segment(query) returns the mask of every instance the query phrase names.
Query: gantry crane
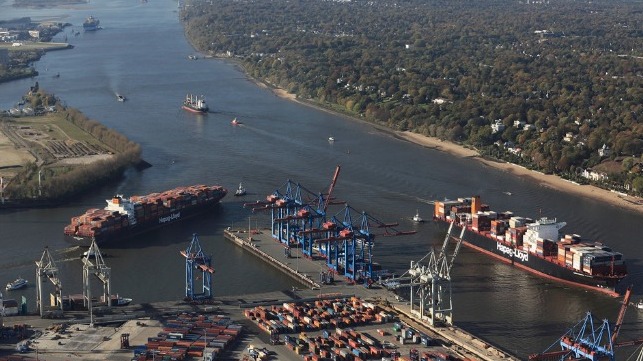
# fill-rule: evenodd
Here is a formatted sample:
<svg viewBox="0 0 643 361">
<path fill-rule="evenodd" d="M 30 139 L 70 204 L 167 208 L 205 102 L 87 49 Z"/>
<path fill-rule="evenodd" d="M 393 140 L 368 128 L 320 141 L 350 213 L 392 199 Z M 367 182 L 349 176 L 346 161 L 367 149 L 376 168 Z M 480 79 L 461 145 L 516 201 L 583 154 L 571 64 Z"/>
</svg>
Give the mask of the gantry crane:
<svg viewBox="0 0 643 361">
<path fill-rule="evenodd" d="M 43 304 L 43 278 L 46 278 L 54 287 L 55 296 L 54 294 L 56 306 L 60 307 L 61 312 L 63 310 L 62 295 L 62 284 L 58 276 L 58 269 L 47 247 L 46 246 L 40 260 L 35 262 L 36 266 L 36 283 L 37 291 L 36 300 L 38 309 L 41 317 L 45 316 L 45 308 Z"/>
<path fill-rule="evenodd" d="M 103 301 L 108 305 L 106 306 L 111 307 L 111 268 L 107 266 L 103 259 L 102 255 L 98 246 L 94 239 L 92 242 L 86 254 L 82 259 L 83 265 L 83 298 L 84 306 L 88 309 L 90 317 L 90 327 L 93 327 L 93 302 L 91 288 L 91 276 L 93 275 L 103 284 Z M 89 258 L 94 258 L 94 263 L 93 261 Z"/>
<path fill-rule="evenodd" d="M 394 289 L 405 287 L 410 287 L 410 300 L 411 314 L 417 316 L 422 320 L 427 320 L 433 327 L 438 322 L 449 325 L 453 325 L 453 315 L 452 292 L 450 271 L 453 266 L 464 236 L 465 228 L 461 232 L 459 237 L 452 237 L 453 223 L 451 223 L 439 253 L 433 249 L 416 263 L 412 261 L 408 271 L 398 278 L 389 280 L 384 283 L 387 288 Z M 455 239 L 455 245 L 451 248 L 451 238 Z M 419 309 L 415 311 L 416 303 L 418 303 Z M 419 302 L 414 297 L 419 297 Z M 426 265 L 422 264 L 426 259 Z"/>
<path fill-rule="evenodd" d="M 599 361 L 606 360 L 615 361 L 614 349 L 617 347 L 637 345 L 643 343 L 643 338 L 635 340 L 618 343 L 616 342 L 628 305 L 632 290 L 632 286 L 629 286 L 625 293 L 624 297 L 618 317 L 613 329 L 610 329 L 610 325 L 608 320 L 603 320 L 599 327 L 596 326 L 591 312 L 586 312 L 586 317 L 573 327 L 543 353 L 529 355 L 529 361 L 547 361 L 580 360 Z M 558 351 L 549 351 L 557 342 L 562 349 Z"/>
<path fill-rule="evenodd" d="M 271 210 L 271 236 L 289 247 L 293 246 L 300 247 L 305 257 L 313 257 L 314 233 L 319 230 L 325 219 L 328 206 L 331 202 L 333 190 L 337 182 L 341 167 L 337 166 L 327 193 L 314 193 L 299 184 L 289 180 L 281 187 L 266 197 L 266 201 L 245 204 L 244 206 L 249 207 L 254 211 Z"/>
<path fill-rule="evenodd" d="M 195 232 L 187 249 L 179 252 L 186 258 L 186 263 L 185 268 L 186 272 L 185 289 L 185 294 L 186 300 L 192 301 L 197 300 L 210 299 L 212 296 L 212 282 L 211 278 L 214 273 L 214 270 L 211 266 L 211 257 L 204 254 L 196 233 Z M 202 279 L 202 286 L 200 292 L 196 294 L 195 289 L 195 271 L 199 273 L 196 277 Z"/>
<path fill-rule="evenodd" d="M 317 238 L 314 242 L 319 244 L 319 251 L 326 259 L 327 267 L 353 281 L 358 282 L 362 281 L 367 285 L 378 279 L 377 272 L 373 269 L 372 256 L 372 250 L 376 235 L 389 236 L 411 235 L 415 231 L 400 231 L 394 228 L 398 223 L 385 223 L 376 219 L 365 212 L 359 212 L 347 204 L 343 208 L 322 225 L 322 233 L 321 238 Z M 382 232 L 377 234 L 370 229 L 378 229 Z"/>
</svg>

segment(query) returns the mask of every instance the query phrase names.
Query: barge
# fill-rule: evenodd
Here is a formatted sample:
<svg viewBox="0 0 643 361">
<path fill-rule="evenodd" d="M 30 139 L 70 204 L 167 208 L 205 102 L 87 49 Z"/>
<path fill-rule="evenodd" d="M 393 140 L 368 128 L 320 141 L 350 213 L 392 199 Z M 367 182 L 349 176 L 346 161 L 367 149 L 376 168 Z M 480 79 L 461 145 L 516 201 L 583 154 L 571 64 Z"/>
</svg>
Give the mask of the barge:
<svg viewBox="0 0 643 361">
<path fill-rule="evenodd" d="M 627 268 L 622 254 L 614 251 L 602 243 L 584 240 L 577 234 L 561 235 L 560 231 L 567 223 L 548 218 L 532 219 L 514 216 L 511 212 L 492 212 L 487 205 L 482 204 L 479 195 L 468 198 L 460 198 L 456 200 L 434 201 L 434 220 L 452 223 L 461 229 L 465 227 L 469 234 L 462 242 L 466 246 L 542 277 L 577 286 L 598 291 L 615 297 L 619 295 L 616 288 L 619 283 L 627 274 Z"/>
<path fill-rule="evenodd" d="M 73 243 L 85 246 L 89 246 L 94 239 L 98 244 L 117 239 L 123 239 L 174 223 L 205 212 L 217 204 L 229 192 L 221 186 L 194 185 L 192 186 L 179 187 L 159 193 L 154 193 L 142 196 L 132 196 L 127 198 L 122 195 L 117 195 L 107 200 L 107 206 L 102 209 L 89 209 L 82 215 L 71 218 L 71 222 L 64 229 L 64 234 L 70 238 Z"/>
</svg>

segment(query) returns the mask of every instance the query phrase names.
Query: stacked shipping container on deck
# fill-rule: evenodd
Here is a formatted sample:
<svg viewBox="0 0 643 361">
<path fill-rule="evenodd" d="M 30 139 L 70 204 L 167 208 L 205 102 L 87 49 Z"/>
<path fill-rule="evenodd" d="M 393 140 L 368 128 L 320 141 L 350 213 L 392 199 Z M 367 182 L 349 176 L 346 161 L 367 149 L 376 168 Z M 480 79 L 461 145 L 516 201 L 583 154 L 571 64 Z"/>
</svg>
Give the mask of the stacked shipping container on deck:
<svg viewBox="0 0 643 361">
<path fill-rule="evenodd" d="M 133 196 L 128 199 L 120 195 L 115 196 L 107 201 L 107 206 L 103 209 L 89 209 L 83 215 L 71 218 L 71 223 L 65 227 L 64 233 L 69 236 L 84 237 L 100 239 L 112 236 L 136 226 L 143 228 L 147 225 L 156 225 L 164 223 L 169 223 L 181 217 L 172 213 L 216 203 L 228 192 L 223 188 L 218 186 L 195 185 L 191 186 L 179 187 L 160 193 L 154 193 L 142 196 Z"/>
<path fill-rule="evenodd" d="M 515 216 L 510 212 L 499 212 L 491 211 L 488 205 L 481 203 L 478 196 L 467 198 L 460 198 L 456 200 L 434 201 L 434 219 L 454 222 L 458 225 L 467 227 L 472 231 L 491 240 L 518 250 L 525 251 L 554 264 L 591 276 L 624 277 L 626 273 L 626 268 L 622 254 L 611 250 L 597 242 L 582 242 L 579 235 L 565 235 L 560 241 L 558 230 L 564 226 L 566 222 L 558 222 L 554 219 L 543 218 L 536 220 Z"/>
</svg>

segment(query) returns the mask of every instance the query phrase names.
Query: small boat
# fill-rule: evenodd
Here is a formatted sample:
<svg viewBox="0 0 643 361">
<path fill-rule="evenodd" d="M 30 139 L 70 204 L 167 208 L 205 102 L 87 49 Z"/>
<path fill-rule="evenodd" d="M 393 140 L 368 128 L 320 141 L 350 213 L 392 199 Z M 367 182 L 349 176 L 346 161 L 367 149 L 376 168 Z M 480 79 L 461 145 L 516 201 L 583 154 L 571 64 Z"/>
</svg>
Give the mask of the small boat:
<svg viewBox="0 0 643 361">
<path fill-rule="evenodd" d="M 240 183 L 237 190 L 235 192 L 235 196 L 242 196 L 246 194 L 246 190 L 243 186 L 242 183 Z"/>
<path fill-rule="evenodd" d="M 122 297 L 118 295 L 111 295 L 111 302 L 112 306 L 124 306 L 128 305 L 132 302 L 132 298 L 128 298 Z M 100 300 L 101 302 L 105 303 L 105 297 L 101 295 Z"/>
<path fill-rule="evenodd" d="M 116 96 L 117 96 L 117 100 L 120 102 L 124 102 L 126 100 L 125 96 L 122 95 L 117 93 Z"/>
<path fill-rule="evenodd" d="M 643 311 L 643 299 L 640 299 L 638 302 L 634 303 L 633 304 L 634 307 L 638 309 Z"/>
<path fill-rule="evenodd" d="M 242 122 L 238 121 L 236 117 L 231 121 L 232 126 L 233 125 L 240 125 L 241 123 Z"/>
<path fill-rule="evenodd" d="M 332 143 L 335 141 L 335 138 L 331 136 L 328 138 L 328 140 L 331 144 Z"/>
<path fill-rule="evenodd" d="M 416 213 L 413 217 L 412 220 L 415 222 L 420 223 L 425 221 L 420 217 L 419 212 L 420 211 L 416 211 Z"/>
<path fill-rule="evenodd" d="M 190 55 L 187 57 L 191 60 L 195 60 L 199 58 L 195 55 Z"/>
<path fill-rule="evenodd" d="M 20 277 L 18 278 L 12 282 L 7 283 L 6 288 L 7 291 L 20 289 L 26 287 L 28 283 L 28 281 L 27 280 Z"/>
<path fill-rule="evenodd" d="M 83 27 L 85 31 L 95 31 L 99 29 L 99 27 L 100 21 L 96 18 L 92 16 L 90 16 L 83 22 Z"/>
</svg>

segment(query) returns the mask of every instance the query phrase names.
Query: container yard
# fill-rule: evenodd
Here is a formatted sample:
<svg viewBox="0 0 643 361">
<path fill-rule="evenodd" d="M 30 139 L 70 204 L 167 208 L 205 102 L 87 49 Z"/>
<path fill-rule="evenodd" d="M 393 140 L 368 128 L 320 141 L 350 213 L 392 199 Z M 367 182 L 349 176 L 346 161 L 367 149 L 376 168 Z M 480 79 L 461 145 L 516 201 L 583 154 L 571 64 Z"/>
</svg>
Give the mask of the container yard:
<svg viewBox="0 0 643 361">
<path fill-rule="evenodd" d="M 440 360 L 429 355 L 442 353 L 451 355 L 452 359 L 491 360 L 518 360 L 506 352 L 501 350 L 455 326 L 442 327 L 432 326 L 412 315 L 408 303 L 376 284 L 366 287 L 348 277 L 339 276 L 332 278 L 332 282 L 321 282 L 328 274 L 324 260 L 307 257 L 297 248 L 291 249 L 289 257 L 284 257 L 284 248 L 281 243 L 272 238 L 269 231 L 257 230 L 226 229 L 223 233 L 228 240 L 250 252 L 262 260 L 285 272 L 308 289 L 293 288 L 292 294 L 301 300 L 288 302 L 274 302 L 268 307 L 249 308 L 243 314 L 253 321 L 266 335 L 284 342 L 284 336 L 298 338 L 302 331 L 309 337 L 323 337 L 324 331 L 331 333 L 337 328 L 359 332 L 365 330 L 370 335 L 376 337 L 381 345 L 392 343 L 401 351 L 399 356 L 407 360 L 420 360 L 424 353 L 429 356 L 426 360 Z M 442 346 L 433 351 L 422 344 L 423 336 Z M 309 360 L 323 359 L 322 355 L 304 351 L 301 357 L 310 356 Z M 391 350 L 380 346 L 382 357 L 369 359 L 386 359 Z M 409 329 L 418 337 L 406 337 L 402 329 Z M 419 358 L 410 357 L 412 348 Z M 342 315 L 341 318 L 330 317 L 331 313 Z"/>
</svg>

